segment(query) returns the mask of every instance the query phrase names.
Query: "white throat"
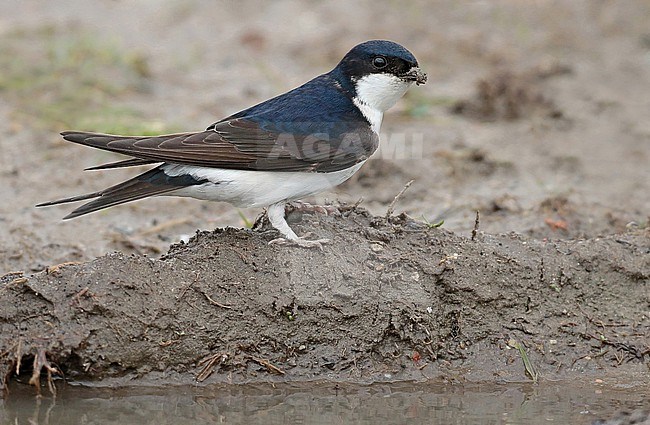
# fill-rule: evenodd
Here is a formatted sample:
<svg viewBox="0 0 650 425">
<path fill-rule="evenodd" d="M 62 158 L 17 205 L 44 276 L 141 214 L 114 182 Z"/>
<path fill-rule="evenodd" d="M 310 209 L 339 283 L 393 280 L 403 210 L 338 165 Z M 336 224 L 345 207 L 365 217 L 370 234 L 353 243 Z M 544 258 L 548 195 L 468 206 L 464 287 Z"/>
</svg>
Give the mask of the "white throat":
<svg viewBox="0 0 650 425">
<path fill-rule="evenodd" d="M 356 95 L 353 101 L 370 123 L 372 130 L 378 134 L 379 132 L 384 112 L 394 105 L 405 93 L 413 83 L 389 74 L 369 74 L 355 81 L 356 91 Z"/>
</svg>

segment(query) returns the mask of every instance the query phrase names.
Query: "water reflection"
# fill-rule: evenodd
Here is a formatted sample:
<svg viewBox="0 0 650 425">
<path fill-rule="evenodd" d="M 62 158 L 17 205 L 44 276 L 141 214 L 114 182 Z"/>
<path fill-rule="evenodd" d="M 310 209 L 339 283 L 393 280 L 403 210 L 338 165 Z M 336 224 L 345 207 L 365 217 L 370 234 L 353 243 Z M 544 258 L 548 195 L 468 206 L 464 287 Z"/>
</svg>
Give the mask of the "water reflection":
<svg viewBox="0 0 650 425">
<path fill-rule="evenodd" d="M 618 390 L 586 385 L 576 386 L 542 384 L 537 386 L 525 384 L 460 386 L 413 384 L 378 384 L 370 386 L 344 386 L 332 384 L 302 384 L 298 386 L 289 385 L 223 386 L 206 388 L 180 387 L 161 389 L 98 389 L 68 386 L 61 388 L 56 400 L 46 397 L 38 401 L 29 387 L 15 385 L 9 397 L 0 401 L 0 424 L 157 424 L 274 424 L 405 424 L 590 424 L 595 418 L 611 416 L 618 410 L 647 407 L 648 393 L 637 389 Z"/>
</svg>

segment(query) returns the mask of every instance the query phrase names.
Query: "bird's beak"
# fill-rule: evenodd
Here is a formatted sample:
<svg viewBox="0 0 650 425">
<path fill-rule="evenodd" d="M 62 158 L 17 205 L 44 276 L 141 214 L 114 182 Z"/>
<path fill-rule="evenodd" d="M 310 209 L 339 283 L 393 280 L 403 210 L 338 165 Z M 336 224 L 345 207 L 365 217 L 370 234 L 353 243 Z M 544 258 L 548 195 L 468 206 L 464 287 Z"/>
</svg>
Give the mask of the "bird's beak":
<svg viewBox="0 0 650 425">
<path fill-rule="evenodd" d="M 405 80 L 414 81 L 417 85 L 421 85 L 426 83 L 427 79 L 427 74 L 422 71 L 419 67 L 412 67 L 409 71 L 402 76 Z"/>
</svg>

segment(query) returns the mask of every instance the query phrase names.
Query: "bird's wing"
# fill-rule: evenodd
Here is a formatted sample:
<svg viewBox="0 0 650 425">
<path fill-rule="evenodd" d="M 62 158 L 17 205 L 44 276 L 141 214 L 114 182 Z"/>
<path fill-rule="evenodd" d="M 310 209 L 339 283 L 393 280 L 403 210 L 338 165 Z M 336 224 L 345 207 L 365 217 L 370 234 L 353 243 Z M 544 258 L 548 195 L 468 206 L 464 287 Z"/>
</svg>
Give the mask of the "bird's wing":
<svg viewBox="0 0 650 425">
<path fill-rule="evenodd" d="M 266 122 L 261 123 L 244 117 L 229 119 L 215 123 L 207 131 L 156 136 L 122 136 L 72 131 L 63 132 L 62 136 L 69 141 L 130 156 L 139 159 L 107 166 L 132 165 L 159 162 L 165 162 L 217 168 L 277 171 L 305 171 L 328 172 L 342 170 L 367 159 L 378 147 L 378 137 L 369 127 L 352 121 L 304 123 L 291 123 L 285 128 Z"/>
</svg>

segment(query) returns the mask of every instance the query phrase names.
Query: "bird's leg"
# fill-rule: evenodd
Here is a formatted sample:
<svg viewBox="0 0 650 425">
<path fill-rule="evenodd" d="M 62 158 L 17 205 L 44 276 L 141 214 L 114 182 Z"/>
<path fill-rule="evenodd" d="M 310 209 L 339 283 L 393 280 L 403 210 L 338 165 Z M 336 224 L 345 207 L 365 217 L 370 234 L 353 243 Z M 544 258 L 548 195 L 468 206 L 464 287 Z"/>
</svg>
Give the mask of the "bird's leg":
<svg viewBox="0 0 650 425">
<path fill-rule="evenodd" d="M 297 236 L 293 230 L 289 226 L 285 218 L 285 203 L 283 202 L 270 205 L 267 211 L 267 215 L 272 226 L 280 232 L 285 237 L 272 240 L 268 244 L 287 244 L 294 245 L 306 248 L 317 248 L 322 249 L 322 244 L 329 242 L 329 239 L 311 240 L 307 240 Z"/>
<path fill-rule="evenodd" d="M 286 205 L 287 213 L 294 211 L 305 212 L 320 213 L 326 215 L 336 214 L 340 212 L 338 208 L 332 205 L 321 206 L 319 205 L 313 205 L 306 202 L 300 201 L 294 201 Z"/>
</svg>

